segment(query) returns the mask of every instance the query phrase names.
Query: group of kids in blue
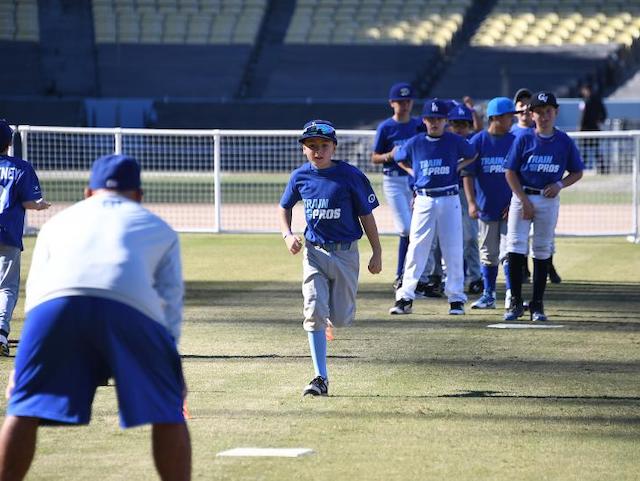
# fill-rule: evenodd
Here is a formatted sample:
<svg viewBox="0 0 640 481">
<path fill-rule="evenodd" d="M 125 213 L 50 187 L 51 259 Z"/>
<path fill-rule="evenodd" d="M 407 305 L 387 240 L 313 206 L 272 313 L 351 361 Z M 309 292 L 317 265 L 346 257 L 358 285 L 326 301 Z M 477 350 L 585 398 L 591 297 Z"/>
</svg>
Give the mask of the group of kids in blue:
<svg viewBox="0 0 640 481">
<path fill-rule="evenodd" d="M 559 211 L 559 192 L 581 179 L 584 165 L 576 145 L 568 135 L 554 127 L 559 106 L 553 93 L 518 90 L 514 99 L 496 96 L 487 105 L 488 128 L 478 131 L 479 117 L 468 104 L 434 98 L 425 101 L 420 119 L 411 116 L 414 98 L 411 84 L 401 83 L 391 86 L 388 101 L 395 114 L 378 126 L 371 161 L 383 167 L 383 190 L 400 236 L 395 302 L 388 312 L 394 315 L 411 314 L 414 299 L 434 293 L 433 274 L 440 267 L 439 252 L 447 271 L 443 289 L 449 303 L 449 315 L 465 315 L 465 269 L 469 293 L 473 292 L 473 257 L 479 257 L 482 292 L 471 309 L 495 309 L 498 266 L 503 265 L 506 288 L 504 321 L 516 321 L 524 316 L 526 305 L 521 294 L 529 255 L 533 257 L 532 296 L 528 304 L 530 321 L 547 322 L 543 301 L 547 278 L 560 282 L 552 263 L 555 230 Z M 303 395 L 328 396 L 327 339 L 333 339 L 333 327 L 350 326 L 354 319 L 359 270 L 358 239 L 365 233 L 373 251 L 367 269 L 374 275 L 382 270 L 380 242 L 373 211 L 380 204 L 367 178 L 360 170 L 344 161 L 333 159 L 339 141 L 333 124 L 325 119 L 306 122 L 299 140 L 307 162 L 293 172 L 280 201 L 280 225 L 286 248 L 293 254 L 303 251 L 303 325 L 307 334 L 316 377 L 303 389 Z M 300 200 L 304 207 L 306 226 L 303 239 L 292 232 L 292 209 Z"/>
</svg>

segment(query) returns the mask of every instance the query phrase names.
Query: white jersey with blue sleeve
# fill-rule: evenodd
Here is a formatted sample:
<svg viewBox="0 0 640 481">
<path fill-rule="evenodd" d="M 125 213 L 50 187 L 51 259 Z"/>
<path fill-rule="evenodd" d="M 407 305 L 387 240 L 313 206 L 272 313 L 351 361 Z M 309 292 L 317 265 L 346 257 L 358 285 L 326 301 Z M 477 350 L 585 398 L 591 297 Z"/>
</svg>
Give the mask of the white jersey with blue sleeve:
<svg viewBox="0 0 640 481">
<path fill-rule="evenodd" d="M 99 193 L 62 211 L 48 221 L 42 228 L 37 239 L 26 287 L 25 312 L 46 301 L 63 296 L 93 296 L 114 300 L 132 307 L 166 327 L 176 342 L 179 340 L 184 292 L 178 236 L 169 225 L 138 203 L 115 193 Z"/>
<path fill-rule="evenodd" d="M 352 242 L 361 238 L 363 233 L 359 217 L 370 214 L 379 203 L 367 177 L 357 168 L 343 161 L 333 161 L 334 165 L 325 169 L 317 169 L 308 162 L 293 172 L 280 201 L 281 208 L 290 209 L 299 201 L 303 202 L 306 223 L 305 238 L 313 243 L 323 244 L 333 242 Z"/>
</svg>

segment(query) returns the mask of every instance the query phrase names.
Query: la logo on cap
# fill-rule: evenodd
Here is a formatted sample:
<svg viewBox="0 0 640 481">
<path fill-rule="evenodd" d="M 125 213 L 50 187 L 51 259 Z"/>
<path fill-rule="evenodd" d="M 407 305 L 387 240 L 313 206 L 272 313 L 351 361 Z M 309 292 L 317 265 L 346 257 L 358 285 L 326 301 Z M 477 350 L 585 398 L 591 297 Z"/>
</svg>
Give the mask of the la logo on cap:
<svg viewBox="0 0 640 481">
<path fill-rule="evenodd" d="M 439 110 L 437 104 L 434 102 L 432 102 L 432 104 L 431 111 L 434 112 L 438 112 Z"/>
<path fill-rule="evenodd" d="M 541 92 L 538 96 L 538 99 L 541 101 L 546 103 L 548 100 L 548 96 L 546 94 L 542 93 Z"/>
<path fill-rule="evenodd" d="M 405 97 L 410 95 L 410 92 L 408 88 L 405 87 L 400 89 L 400 96 Z"/>
<path fill-rule="evenodd" d="M 105 186 L 108 188 L 109 188 L 113 189 L 118 187 L 118 181 L 114 179 L 109 179 L 105 182 Z"/>
</svg>

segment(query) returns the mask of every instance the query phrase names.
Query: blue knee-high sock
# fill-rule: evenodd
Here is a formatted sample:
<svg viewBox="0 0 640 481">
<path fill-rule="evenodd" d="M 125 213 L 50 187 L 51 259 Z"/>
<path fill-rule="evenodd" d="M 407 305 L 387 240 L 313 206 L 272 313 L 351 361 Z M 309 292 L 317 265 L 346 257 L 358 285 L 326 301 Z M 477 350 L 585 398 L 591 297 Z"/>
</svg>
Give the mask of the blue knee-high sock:
<svg viewBox="0 0 640 481">
<path fill-rule="evenodd" d="M 320 331 L 314 331 L 308 332 L 308 337 L 311 355 L 313 361 L 315 374 L 317 376 L 322 376 L 325 380 L 328 379 L 327 370 L 327 344 L 325 330 Z"/>
<path fill-rule="evenodd" d="M 498 271 L 498 266 L 481 265 L 481 271 L 483 279 L 484 288 L 484 292 L 488 294 L 492 296 L 496 289 L 496 282 Z"/>
<path fill-rule="evenodd" d="M 509 263 L 507 259 L 506 258 L 503 262 L 503 269 L 505 277 L 505 286 L 506 290 L 510 290 L 511 289 L 511 285 L 509 273 Z"/>
<path fill-rule="evenodd" d="M 400 240 L 398 248 L 398 261 L 397 268 L 396 277 L 402 276 L 403 273 L 405 260 L 409 244 L 409 237 L 400 236 Z"/>
</svg>

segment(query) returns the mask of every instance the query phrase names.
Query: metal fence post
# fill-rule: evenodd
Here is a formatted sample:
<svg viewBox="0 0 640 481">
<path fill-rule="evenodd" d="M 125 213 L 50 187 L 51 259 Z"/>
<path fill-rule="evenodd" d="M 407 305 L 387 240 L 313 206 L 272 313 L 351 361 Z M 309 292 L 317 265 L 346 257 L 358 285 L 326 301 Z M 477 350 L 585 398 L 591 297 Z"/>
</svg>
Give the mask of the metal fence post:
<svg viewBox="0 0 640 481">
<path fill-rule="evenodd" d="M 222 200 L 221 191 L 221 136 L 219 128 L 213 131 L 214 147 L 214 222 L 214 232 L 219 234 L 222 230 L 221 213 L 221 204 Z"/>
<path fill-rule="evenodd" d="M 634 138 L 634 155 L 632 173 L 632 213 L 633 235 L 627 237 L 629 241 L 637 244 L 640 243 L 639 208 L 640 210 L 639 201 L 640 175 L 640 135 L 636 135 Z"/>
<path fill-rule="evenodd" d="M 123 128 L 119 127 L 114 129 L 114 154 L 118 155 L 122 154 L 122 129 Z"/>
</svg>

